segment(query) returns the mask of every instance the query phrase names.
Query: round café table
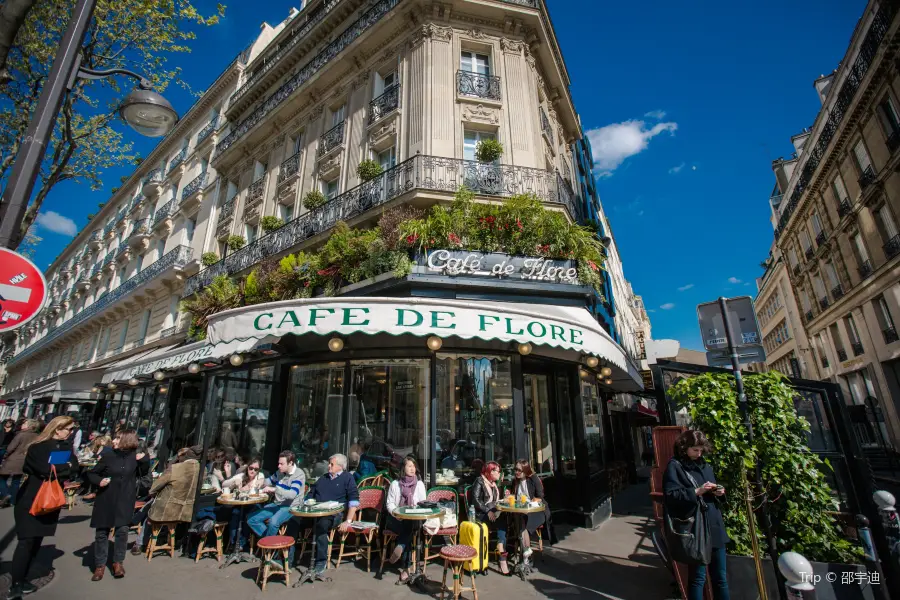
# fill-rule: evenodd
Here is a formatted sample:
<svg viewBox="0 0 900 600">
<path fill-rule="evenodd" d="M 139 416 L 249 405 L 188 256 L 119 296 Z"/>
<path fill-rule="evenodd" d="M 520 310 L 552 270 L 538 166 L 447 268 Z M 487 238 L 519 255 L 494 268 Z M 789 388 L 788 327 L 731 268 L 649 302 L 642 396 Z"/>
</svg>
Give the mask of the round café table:
<svg viewBox="0 0 900 600">
<path fill-rule="evenodd" d="M 303 505 L 299 508 L 290 510 L 291 514 L 296 517 L 312 519 L 314 523 L 316 519 L 333 516 L 344 512 L 344 506 L 342 503 L 340 506 L 326 509 L 317 509 L 315 505 Z M 315 522 L 310 531 L 311 544 L 310 553 L 310 564 L 308 569 L 292 587 L 298 587 L 304 583 L 308 582 L 314 585 L 315 576 L 316 541 L 315 536 Z"/>
<path fill-rule="evenodd" d="M 423 509 L 412 507 L 399 507 L 391 514 L 397 519 L 403 521 L 412 521 L 416 522 L 416 528 L 414 532 L 414 543 L 416 547 L 417 560 L 413 566 L 415 571 L 409 576 L 408 585 L 418 585 L 423 588 L 427 582 L 427 577 L 425 571 L 424 555 L 425 557 L 424 537 L 421 533 L 422 526 L 426 520 L 439 516 L 443 513 L 443 509 L 437 508 L 427 509 Z"/>
<path fill-rule="evenodd" d="M 544 506 L 543 502 L 539 502 L 537 506 L 533 506 L 529 503 L 522 504 L 517 502 L 511 505 L 507 502 L 501 501 L 495 505 L 498 510 L 503 513 L 525 515 L 544 511 Z M 519 551 L 519 560 L 515 567 L 514 571 L 524 582 L 528 575 L 532 573 L 533 567 L 526 558 L 524 554 L 525 548 L 521 538 L 521 525 L 517 523 L 517 527 L 519 527 L 518 541 Z"/>
<path fill-rule="evenodd" d="M 249 498 L 246 500 L 240 500 L 233 494 L 229 496 L 219 495 L 215 502 L 226 506 L 239 507 L 240 517 L 238 522 L 235 540 L 232 549 L 232 553 L 227 557 L 225 562 L 219 567 L 220 569 L 232 564 L 244 562 L 254 562 L 256 559 L 252 554 L 242 551 L 241 542 L 241 532 L 244 519 L 245 510 L 247 506 L 257 505 L 268 501 L 269 498 L 267 494 Z"/>
</svg>

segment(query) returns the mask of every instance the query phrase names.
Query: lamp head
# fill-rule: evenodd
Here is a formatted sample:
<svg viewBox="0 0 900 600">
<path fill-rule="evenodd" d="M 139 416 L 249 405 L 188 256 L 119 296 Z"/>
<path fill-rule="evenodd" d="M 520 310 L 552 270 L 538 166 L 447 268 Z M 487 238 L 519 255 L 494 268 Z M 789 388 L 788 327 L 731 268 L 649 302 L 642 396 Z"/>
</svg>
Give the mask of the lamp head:
<svg viewBox="0 0 900 600">
<path fill-rule="evenodd" d="M 146 82 L 142 81 L 141 85 L 130 93 L 122 102 L 119 108 L 119 112 L 124 121 L 137 132 L 148 137 L 162 137 L 171 131 L 178 122 L 178 115 L 170 103 L 161 95 L 145 86 Z"/>
</svg>

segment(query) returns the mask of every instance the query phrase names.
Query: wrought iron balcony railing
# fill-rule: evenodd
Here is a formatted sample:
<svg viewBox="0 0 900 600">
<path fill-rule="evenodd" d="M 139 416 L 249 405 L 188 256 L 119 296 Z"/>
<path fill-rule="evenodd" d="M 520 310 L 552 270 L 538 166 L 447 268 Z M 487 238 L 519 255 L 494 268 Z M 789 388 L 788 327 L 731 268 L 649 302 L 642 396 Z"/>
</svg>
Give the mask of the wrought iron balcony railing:
<svg viewBox="0 0 900 600">
<path fill-rule="evenodd" d="M 170 162 L 167 167 L 167 174 L 169 174 L 178 166 L 183 162 L 187 155 L 187 147 L 184 147 Z"/>
<path fill-rule="evenodd" d="M 192 249 L 187 246 L 179 246 L 168 253 L 124 282 L 115 289 L 101 296 L 94 303 L 63 323 L 55 330 L 37 342 L 19 352 L 9 363 L 16 363 L 44 348 L 63 335 L 147 283 L 173 268 L 181 268 L 192 259 Z"/>
<path fill-rule="evenodd" d="M 826 240 L 826 235 L 824 231 L 821 231 L 816 234 L 816 238 L 815 238 L 817 246 L 820 246 L 824 244 Z"/>
<path fill-rule="evenodd" d="M 537 5 L 538 0 L 500 0 L 504 2 L 532 8 L 538 8 L 538 3 Z"/>
<path fill-rule="evenodd" d="M 501 100 L 501 93 L 500 78 L 497 76 L 490 76 L 460 69 L 457 73 L 457 90 L 460 95 L 497 100 Z"/>
<path fill-rule="evenodd" d="M 205 186 L 207 175 L 206 171 L 202 173 L 188 183 L 182 191 L 181 199 L 183 201 L 197 192 Z"/>
<path fill-rule="evenodd" d="M 838 358 L 840 362 L 842 362 L 846 361 L 848 357 L 846 351 L 843 349 L 838 349 L 836 352 Z"/>
<path fill-rule="evenodd" d="M 163 179 L 163 173 L 161 169 L 158 168 L 151 171 L 147 174 L 142 181 L 143 186 L 153 185 L 157 185 L 162 183 Z"/>
<path fill-rule="evenodd" d="M 322 206 L 306 213 L 213 264 L 187 280 L 183 296 L 191 296 L 218 276 L 242 272 L 267 257 L 289 250 L 306 240 L 333 227 L 339 221 L 351 219 L 415 189 L 454 192 L 464 185 L 478 194 L 504 197 L 530 193 L 547 203 L 563 205 L 575 221 L 581 222 L 582 218 L 574 193 L 568 183 L 555 172 L 509 165 L 487 165 L 472 161 L 424 155 L 417 155 L 384 172 L 374 179 L 339 195 Z"/>
<path fill-rule="evenodd" d="M 100 240 L 100 232 L 98 231 L 94 231 L 89 237 L 87 241 L 90 243 L 93 242 L 99 242 Z"/>
<path fill-rule="evenodd" d="M 379 0 L 368 10 L 304 65 L 299 71 L 268 97 L 246 118 L 241 121 L 230 134 L 217 144 L 216 155 L 222 154 L 276 108 L 288 99 L 292 94 L 317 73 L 326 67 L 331 60 L 349 46 L 365 32 L 371 28 L 399 4 L 400 0 Z"/>
<path fill-rule="evenodd" d="M 872 166 L 870 165 L 863 171 L 858 181 L 861 188 L 864 189 L 873 183 L 876 179 L 876 175 L 874 170 Z"/>
<path fill-rule="evenodd" d="M 793 266 L 793 272 L 795 276 L 799 276 L 802 268 L 800 264 L 798 263 Z"/>
<path fill-rule="evenodd" d="M 234 197 L 224 203 L 219 214 L 217 223 L 220 224 L 224 223 L 226 220 L 230 219 L 233 214 L 236 203 Z"/>
<path fill-rule="evenodd" d="M 114 260 L 115 256 L 115 251 L 111 251 L 106 254 L 106 255 L 103 260 L 102 265 L 104 267 L 111 263 Z"/>
<path fill-rule="evenodd" d="M 162 221 L 173 214 L 177 206 L 176 200 L 172 199 L 159 208 L 153 215 L 152 227 L 156 227 Z"/>
<path fill-rule="evenodd" d="M 150 221 L 149 217 L 135 222 L 131 231 L 128 237 L 132 237 L 136 235 L 145 234 L 149 233 Z"/>
<path fill-rule="evenodd" d="M 822 357 L 821 355 L 821 364 L 823 368 L 829 368 L 829 362 L 827 358 L 823 355 Z"/>
<path fill-rule="evenodd" d="M 819 299 L 819 303 L 820 307 L 823 311 L 827 309 L 829 305 L 829 301 L 827 297 L 823 297 Z"/>
<path fill-rule="evenodd" d="M 808 260 L 813 258 L 814 254 L 814 250 L 811 246 L 806 248 L 804 252 L 805 256 Z"/>
<path fill-rule="evenodd" d="M 806 188 L 811 181 L 821 161 L 828 157 L 828 146 L 838 131 L 842 120 L 845 115 L 878 52 L 880 44 L 891 25 L 897 6 L 893 3 L 882 3 L 879 7 L 864 38 L 854 63 L 847 66 L 851 72 L 835 95 L 836 100 L 829 113 L 815 143 L 815 147 L 805 151 L 807 158 L 799 175 L 789 200 L 780 218 L 775 233 L 776 241 L 784 231 Z"/>
<path fill-rule="evenodd" d="M 892 237 L 883 247 L 885 253 L 887 258 L 890 259 L 896 256 L 900 251 L 900 234 L 899 234 Z"/>
<path fill-rule="evenodd" d="M 886 345 L 900 340 L 900 336 L 897 331 L 892 325 L 882 330 L 882 331 Z"/>
<path fill-rule="evenodd" d="M 112 231 L 115 226 L 115 220 L 113 220 L 104 227 L 103 232 L 103 236 L 105 237 Z"/>
<path fill-rule="evenodd" d="M 127 213 L 128 212 L 127 207 L 122 207 L 117 214 L 115 221 L 117 225 L 126 217 Z"/>
<path fill-rule="evenodd" d="M 263 197 L 265 182 L 265 176 L 262 176 L 251 184 L 248 189 L 247 199 L 245 203 L 245 207 L 254 206 L 262 201 Z"/>
<path fill-rule="evenodd" d="M 283 41 L 280 49 L 270 56 L 263 58 L 264 64 L 252 73 L 242 86 L 232 94 L 229 103 L 232 105 L 247 93 L 252 86 L 256 83 L 287 55 L 310 31 L 342 0 L 329 0 L 307 14 L 305 22 L 301 25 L 295 26 L 294 30 L 287 39 Z"/>
<path fill-rule="evenodd" d="M 552 131 L 550 123 L 546 113 L 543 107 L 539 107 L 541 122 L 542 131 L 548 138 L 552 138 Z"/>
<path fill-rule="evenodd" d="M 302 155 L 302 150 L 289 157 L 281 163 L 277 180 L 277 184 L 280 184 L 299 172 L 301 155 Z"/>
<path fill-rule="evenodd" d="M 120 243 L 116 251 L 116 257 L 123 256 L 129 248 L 127 240 L 125 240 Z"/>
<path fill-rule="evenodd" d="M 861 279 L 867 278 L 873 271 L 872 265 L 870 260 L 866 260 L 859 266 L 858 271 Z"/>
<path fill-rule="evenodd" d="M 197 143 L 198 145 L 211 135 L 217 128 L 220 120 L 218 116 L 215 116 L 198 134 Z"/>
<path fill-rule="evenodd" d="M 900 130 L 894 130 L 886 139 L 886 145 L 891 153 L 895 152 L 900 146 Z"/>
<path fill-rule="evenodd" d="M 843 198 L 840 202 L 838 209 L 839 216 L 842 218 L 847 215 L 852 211 L 852 206 L 848 198 Z"/>
<path fill-rule="evenodd" d="M 343 121 L 321 135 L 318 151 L 318 155 L 321 156 L 329 152 L 343 143 L 344 137 L 344 123 Z"/>
<path fill-rule="evenodd" d="M 834 300 L 836 301 L 841 298 L 844 294 L 844 292 L 841 285 L 839 284 L 832 288 L 831 293 Z"/>
<path fill-rule="evenodd" d="M 398 83 L 385 89 L 383 93 L 370 102 L 369 119 L 369 124 L 373 123 L 395 110 L 399 107 L 400 93 L 400 84 Z"/>
<path fill-rule="evenodd" d="M 859 356 L 863 354 L 864 350 L 863 346 L 861 342 L 853 342 L 855 343 L 851 343 L 851 347 L 855 356 Z"/>
</svg>

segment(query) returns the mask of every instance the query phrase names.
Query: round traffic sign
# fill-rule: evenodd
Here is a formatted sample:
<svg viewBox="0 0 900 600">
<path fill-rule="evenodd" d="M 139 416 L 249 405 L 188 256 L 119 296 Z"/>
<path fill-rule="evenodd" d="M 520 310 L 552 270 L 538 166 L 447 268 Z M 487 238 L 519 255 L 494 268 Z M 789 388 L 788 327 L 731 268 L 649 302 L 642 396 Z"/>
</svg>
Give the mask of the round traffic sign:
<svg viewBox="0 0 900 600">
<path fill-rule="evenodd" d="M 24 256 L 6 248 L 0 248 L 0 333 L 8 332 L 18 328 L 35 318 L 44 305 L 47 297 L 47 286 L 45 278 L 36 265 Z"/>
</svg>

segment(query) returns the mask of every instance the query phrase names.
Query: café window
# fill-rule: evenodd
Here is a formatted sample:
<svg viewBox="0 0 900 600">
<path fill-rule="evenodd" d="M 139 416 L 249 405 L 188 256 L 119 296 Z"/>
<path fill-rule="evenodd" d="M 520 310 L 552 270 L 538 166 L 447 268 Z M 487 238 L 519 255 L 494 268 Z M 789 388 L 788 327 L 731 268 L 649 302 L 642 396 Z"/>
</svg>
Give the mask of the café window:
<svg viewBox="0 0 900 600">
<path fill-rule="evenodd" d="M 227 453 L 231 450 L 243 457 L 263 456 L 265 452 L 274 367 L 270 365 L 261 365 L 248 370 L 233 371 L 226 376 L 216 378 L 214 389 L 215 397 L 215 412 L 210 424 L 213 437 L 212 447 L 223 450 Z"/>
<path fill-rule="evenodd" d="M 286 445 L 296 456 L 298 465 L 305 470 L 308 476 L 315 477 L 324 475 L 327 471 L 328 458 L 333 454 L 343 452 L 337 448 L 342 425 L 345 367 L 343 362 L 307 365 L 296 365 L 291 367 L 284 434 Z"/>
<path fill-rule="evenodd" d="M 603 469 L 605 462 L 604 452 L 603 407 L 603 401 L 599 393 L 599 389 L 594 375 L 583 370 L 581 377 L 581 395 L 584 417 L 585 439 L 588 455 L 589 473 L 597 473 Z"/>
</svg>

